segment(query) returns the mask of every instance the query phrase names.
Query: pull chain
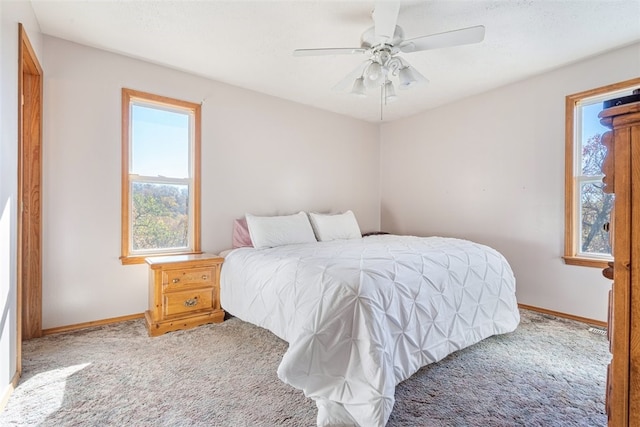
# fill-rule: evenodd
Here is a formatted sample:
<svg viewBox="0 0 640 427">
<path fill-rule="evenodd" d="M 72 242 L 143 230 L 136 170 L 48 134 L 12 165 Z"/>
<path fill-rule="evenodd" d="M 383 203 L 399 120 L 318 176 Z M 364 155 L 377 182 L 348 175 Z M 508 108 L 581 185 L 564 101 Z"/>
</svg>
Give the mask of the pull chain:
<svg viewBox="0 0 640 427">
<path fill-rule="evenodd" d="M 381 88 L 380 108 L 380 121 L 383 121 L 383 112 L 384 94 L 384 85 L 382 85 Z"/>
</svg>

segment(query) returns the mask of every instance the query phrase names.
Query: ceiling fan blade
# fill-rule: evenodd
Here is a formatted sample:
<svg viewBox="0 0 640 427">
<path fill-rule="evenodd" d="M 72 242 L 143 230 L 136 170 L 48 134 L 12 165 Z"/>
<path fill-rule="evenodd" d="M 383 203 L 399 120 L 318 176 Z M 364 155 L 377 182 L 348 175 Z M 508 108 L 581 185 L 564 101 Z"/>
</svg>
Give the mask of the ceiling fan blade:
<svg viewBox="0 0 640 427">
<path fill-rule="evenodd" d="M 376 39 L 381 42 L 384 42 L 392 40 L 395 31 L 400 5 L 400 1 L 386 1 L 378 0 L 376 3 L 373 13 L 374 26 Z"/>
<path fill-rule="evenodd" d="M 359 65 L 352 71 L 343 79 L 331 88 L 335 91 L 343 92 L 351 88 L 354 82 L 357 78 L 361 77 L 365 69 L 371 61 L 370 60 L 366 60 Z"/>
<path fill-rule="evenodd" d="M 367 52 L 367 49 L 359 48 L 317 48 L 315 49 L 297 49 L 293 51 L 293 56 L 315 56 L 334 55 L 357 54 L 361 54 Z"/>
<path fill-rule="evenodd" d="M 481 42 L 484 38 L 485 32 L 485 27 L 481 25 L 477 26 L 471 27 L 430 35 L 424 36 L 406 40 L 399 45 L 400 50 L 405 53 L 456 46 Z"/>
</svg>

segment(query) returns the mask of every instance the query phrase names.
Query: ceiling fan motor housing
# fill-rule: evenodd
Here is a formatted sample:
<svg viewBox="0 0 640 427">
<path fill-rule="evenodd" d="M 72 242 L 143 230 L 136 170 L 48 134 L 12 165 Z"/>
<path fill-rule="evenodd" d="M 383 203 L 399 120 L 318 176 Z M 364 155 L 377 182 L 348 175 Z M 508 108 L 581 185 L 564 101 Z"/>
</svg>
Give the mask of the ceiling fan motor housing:
<svg viewBox="0 0 640 427">
<path fill-rule="evenodd" d="M 390 40 L 384 37 L 376 37 L 375 32 L 375 27 L 371 27 L 364 32 L 361 37 L 361 48 L 366 49 L 374 49 L 386 46 L 395 53 L 399 52 L 399 50 L 396 46 L 400 44 L 404 39 L 404 33 L 401 27 L 396 25 L 393 36 Z"/>
<path fill-rule="evenodd" d="M 403 29 L 397 23 L 400 6 L 400 0 L 377 0 L 372 16 L 375 25 L 362 33 L 360 47 L 345 47 L 301 49 L 294 50 L 294 56 L 343 55 L 366 55 L 368 58 L 336 85 L 335 90 L 345 90 L 351 82 L 351 93 L 360 97 L 365 96 L 365 89 L 382 88 L 382 96 L 385 101 L 395 99 L 395 89 L 390 77 L 396 77 L 400 90 L 429 82 L 428 80 L 409 64 L 400 54 L 407 54 L 421 51 L 481 42 L 484 38 L 485 28 L 481 25 L 433 34 L 416 37 L 405 40 Z"/>
</svg>

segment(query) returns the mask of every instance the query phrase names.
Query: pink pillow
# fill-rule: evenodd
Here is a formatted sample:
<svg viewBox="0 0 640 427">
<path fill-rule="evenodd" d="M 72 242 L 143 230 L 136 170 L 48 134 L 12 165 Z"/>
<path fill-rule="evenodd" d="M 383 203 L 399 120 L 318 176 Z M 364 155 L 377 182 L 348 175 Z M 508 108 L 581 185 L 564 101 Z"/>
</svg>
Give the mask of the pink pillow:
<svg viewBox="0 0 640 427">
<path fill-rule="evenodd" d="M 248 229 L 246 218 L 242 218 L 234 220 L 233 235 L 233 248 L 248 247 L 253 247 L 253 245 Z"/>
</svg>

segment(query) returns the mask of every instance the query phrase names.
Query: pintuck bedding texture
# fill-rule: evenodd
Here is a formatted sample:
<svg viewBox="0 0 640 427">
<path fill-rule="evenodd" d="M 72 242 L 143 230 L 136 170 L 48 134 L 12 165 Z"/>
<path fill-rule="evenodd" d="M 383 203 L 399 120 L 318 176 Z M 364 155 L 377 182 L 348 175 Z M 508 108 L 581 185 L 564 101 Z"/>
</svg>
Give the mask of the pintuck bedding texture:
<svg viewBox="0 0 640 427">
<path fill-rule="evenodd" d="M 221 302 L 224 309 L 238 318 L 265 328 L 290 344 L 277 371 L 281 380 L 301 390 L 318 404 L 318 426 L 338 425 L 384 426 L 393 410 L 395 386 L 424 366 L 492 335 L 512 332 L 520 320 L 515 294 L 515 281 L 511 268 L 503 256 L 492 248 L 468 241 L 450 238 L 381 235 L 355 239 L 296 244 L 263 249 L 241 248 L 233 250 L 226 256 L 221 273 Z"/>
</svg>

